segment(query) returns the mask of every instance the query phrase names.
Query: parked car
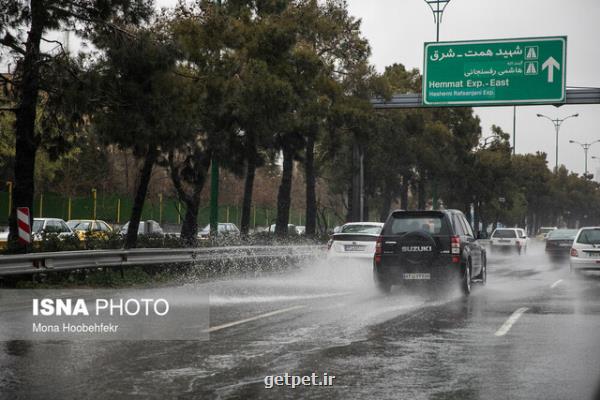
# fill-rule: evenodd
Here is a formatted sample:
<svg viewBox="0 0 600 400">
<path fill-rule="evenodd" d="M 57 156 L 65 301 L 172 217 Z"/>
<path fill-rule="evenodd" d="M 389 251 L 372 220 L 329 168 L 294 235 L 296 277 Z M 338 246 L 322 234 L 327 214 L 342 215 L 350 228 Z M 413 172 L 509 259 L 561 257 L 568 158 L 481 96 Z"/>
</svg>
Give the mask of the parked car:
<svg viewBox="0 0 600 400">
<path fill-rule="evenodd" d="M 372 261 L 375 250 L 376 241 L 380 234 L 384 224 L 375 222 L 356 222 L 343 225 L 338 233 L 334 233 L 328 243 L 327 257 L 330 262 L 335 261 L 353 259 Z"/>
<path fill-rule="evenodd" d="M 55 235 L 59 238 L 62 239 L 75 236 L 75 234 L 63 219 L 56 218 L 34 218 L 32 227 L 31 228 L 32 240 L 35 242 L 40 241 L 45 237 Z M 7 229 L 5 232 L 0 233 L 0 248 L 5 248 L 7 244 L 8 236 L 9 233 Z"/>
<path fill-rule="evenodd" d="M 536 239 L 542 240 L 546 240 L 548 233 L 552 231 L 557 229 L 557 227 L 541 227 L 539 230 L 537 236 L 536 234 Z"/>
<path fill-rule="evenodd" d="M 545 244 L 545 251 L 549 253 L 556 254 L 563 254 L 568 255 L 571 247 L 576 236 L 579 230 L 576 229 L 558 229 L 552 231 L 548 233 Z"/>
<path fill-rule="evenodd" d="M 34 218 L 32 227 L 31 231 L 33 236 L 33 240 L 41 240 L 44 235 L 56 235 L 60 238 L 74 237 L 74 233 L 69 227 L 64 220 L 57 218 Z"/>
<path fill-rule="evenodd" d="M 143 221 L 140 221 L 138 228 L 138 235 L 144 235 L 157 236 L 164 237 L 164 232 L 162 228 L 159 223 L 153 220 L 147 220 Z M 128 231 L 129 225 L 129 220 L 120 228 L 119 235 L 126 236 Z"/>
<path fill-rule="evenodd" d="M 105 222 L 101 220 L 67 220 L 67 225 L 73 230 L 80 240 L 84 240 L 87 238 L 95 238 L 106 239 L 113 230 L 111 226 Z"/>
<path fill-rule="evenodd" d="M 304 226 L 296 226 L 296 231 L 298 235 L 304 235 L 306 232 L 306 227 Z"/>
<path fill-rule="evenodd" d="M 528 243 L 528 239 L 524 229 L 518 228 L 496 228 L 492 234 L 490 240 L 490 248 L 493 250 L 514 250 L 521 254 L 521 252 L 526 252 Z"/>
<path fill-rule="evenodd" d="M 592 271 L 600 271 L 600 227 L 583 227 L 578 231 L 570 250 L 570 266 L 571 272 L 577 273 L 578 272 L 587 270 Z"/>
<path fill-rule="evenodd" d="M 299 234 L 297 230 L 297 229 L 296 225 L 292 224 L 288 224 L 288 234 Z M 269 232 L 273 234 L 275 233 L 276 224 L 273 224 L 269 226 Z"/>
<path fill-rule="evenodd" d="M 379 290 L 388 293 L 393 285 L 413 285 L 417 282 L 424 282 L 428 286 L 434 283 L 458 283 L 465 296 L 471 292 L 473 282 L 485 284 L 487 279 L 487 266 L 486 251 L 474 234 L 470 225 L 461 211 L 455 210 L 441 210 L 437 211 L 395 211 L 391 213 L 384 225 L 380 237 L 377 239 L 374 258 L 374 280 Z"/>
<path fill-rule="evenodd" d="M 218 223 L 217 232 L 217 237 L 236 236 L 240 236 L 240 231 L 236 225 L 232 223 Z M 208 239 L 210 236 L 210 224 L 205 226 L 202 230 L 198 232 L 198 238 L 204 240 Z"/>
</svg>

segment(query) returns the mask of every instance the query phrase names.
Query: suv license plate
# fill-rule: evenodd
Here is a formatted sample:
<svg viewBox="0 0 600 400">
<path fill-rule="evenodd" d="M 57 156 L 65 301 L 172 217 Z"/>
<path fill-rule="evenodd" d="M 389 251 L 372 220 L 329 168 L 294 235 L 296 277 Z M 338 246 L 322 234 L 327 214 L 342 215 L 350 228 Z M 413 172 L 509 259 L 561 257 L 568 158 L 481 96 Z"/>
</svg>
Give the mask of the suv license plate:
<svg viewBox="0 0 600 400">
<path fill-rule="evenodd" d="M 430 273 L 404 273 L 402 277 L 406 280 L 429 280 L 430 278 Z"/>
<path fill-rule="evenodd" d="M 365 247 L 366 246 L 358 245 L 345 245 L 345 251 L 364 251 Z"/>
</svg>

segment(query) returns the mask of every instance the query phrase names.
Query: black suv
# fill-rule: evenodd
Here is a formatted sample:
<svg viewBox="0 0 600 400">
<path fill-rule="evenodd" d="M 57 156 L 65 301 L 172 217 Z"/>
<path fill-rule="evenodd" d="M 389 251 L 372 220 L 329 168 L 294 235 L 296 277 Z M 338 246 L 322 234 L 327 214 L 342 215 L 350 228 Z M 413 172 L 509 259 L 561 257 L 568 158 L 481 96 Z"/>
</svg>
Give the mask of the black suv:
<svg viewBox="0 0 600 400">
<path fill-rule="evenodd" d="M 487 272 L 485 248 L 479 243 L 463 213 L 457 210 L 423 211 L 401 211 L 393 211 L 388 218 L 377 241 L 374 259 L 374 277 L 377 287 L 384 292 L 389 292 L 392 285 L 407 285 L 417 282 L 457 282 L 465 295 L 470 294 L 472 282 L 486 283 Z"/>
</svg>

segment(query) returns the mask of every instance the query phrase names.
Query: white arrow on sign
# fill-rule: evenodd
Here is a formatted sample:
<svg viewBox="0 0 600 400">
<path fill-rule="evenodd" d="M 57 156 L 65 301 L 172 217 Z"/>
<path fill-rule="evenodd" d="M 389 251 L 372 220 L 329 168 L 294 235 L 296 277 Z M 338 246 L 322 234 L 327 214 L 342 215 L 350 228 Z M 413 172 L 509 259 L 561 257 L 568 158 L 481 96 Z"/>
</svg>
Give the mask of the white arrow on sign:
<svg viewBox="0 0 600 400">
<path fill-rule="evenodd" d="M 555 67 L 558 70 L 560 70 L 560 65 L 551 55 L 542 65 L 542 70 L 547 69 L 548 69 L 548 82 L 551 83 L 553 82 L 554 70 Z"/>
</svg>

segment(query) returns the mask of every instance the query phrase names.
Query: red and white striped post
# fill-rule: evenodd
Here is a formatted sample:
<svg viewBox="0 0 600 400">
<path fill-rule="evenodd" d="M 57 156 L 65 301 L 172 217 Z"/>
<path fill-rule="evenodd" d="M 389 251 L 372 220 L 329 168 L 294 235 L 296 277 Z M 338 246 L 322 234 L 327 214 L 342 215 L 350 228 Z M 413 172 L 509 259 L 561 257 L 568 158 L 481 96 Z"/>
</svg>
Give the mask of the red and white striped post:
<svg viewBox="0 0 600 400">
<path fill-rule="evenodd" d="M 30 216 L 30 212 L 28 207 L 17 207 L 18 238 L 19 243 L 25 245 L 31 244 L 31 237 Z"/>
</svg>

